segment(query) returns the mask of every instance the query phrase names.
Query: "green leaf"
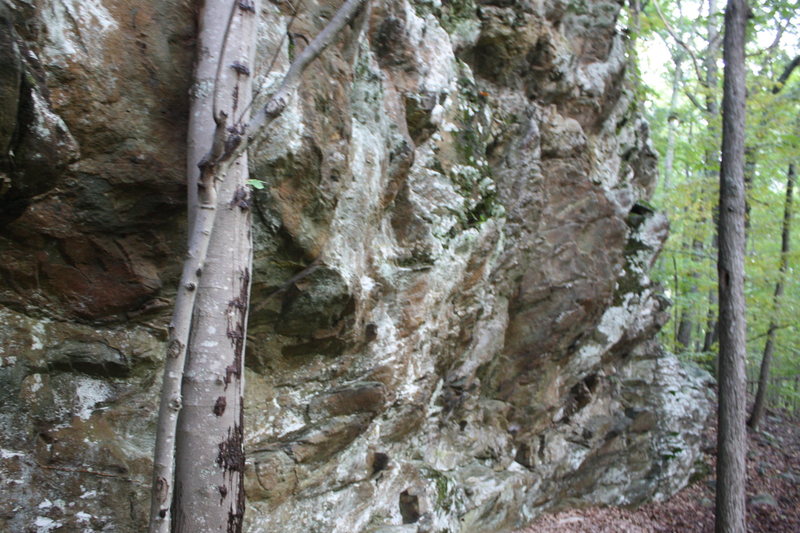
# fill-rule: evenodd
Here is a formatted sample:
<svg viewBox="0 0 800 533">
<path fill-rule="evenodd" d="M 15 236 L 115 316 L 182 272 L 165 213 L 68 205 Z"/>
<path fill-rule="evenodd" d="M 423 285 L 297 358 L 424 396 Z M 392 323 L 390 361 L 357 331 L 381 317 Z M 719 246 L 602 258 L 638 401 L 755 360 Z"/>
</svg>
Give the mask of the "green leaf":
<svg viewBox="0 0 800 533">
<path fill-rule="evenodd" d="M 259 190 L 261 190 L 265 188 L 265 182 L 261 180 L 257 179 L 251 179 L 247 180 L 247 185 L 254 189 Z"/>
</svg>

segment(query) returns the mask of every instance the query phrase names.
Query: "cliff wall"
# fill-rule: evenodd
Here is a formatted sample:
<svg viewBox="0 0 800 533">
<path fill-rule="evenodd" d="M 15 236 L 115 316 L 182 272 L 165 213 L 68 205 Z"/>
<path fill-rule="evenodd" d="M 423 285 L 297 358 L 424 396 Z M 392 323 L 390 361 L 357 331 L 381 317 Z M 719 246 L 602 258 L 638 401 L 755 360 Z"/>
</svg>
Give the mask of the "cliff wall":
<svg viewBox="0 0 800 533">
<path fill-rule="evenodd" d="M 246 375 L 247 521 L 249 531 L 324 532 L 507 531 L 548 509 L 585 503 L 628 504 L 665 497 L 687 482 L 709 408 L 707 382 L 662 350 L 652 337 L 667 319 L 666 303 L 646 275 L 667 236 L 668 223 L 646 203 L 655 181 L 655 158 L 626 75 L 627 58 L 618 2 L 611 0 L 370 0 L 366 10 L 307 72 L 305 81 L 265 143 L 251 152 L 251 176 L 264 182 L 253 198 L 255 257 Z M 140 531 L 145 520 L 163 346 L 185 241 L 185 137 L 189 94 L 209 89 L 191 85 L 195 17 L 191 3 L 172 0 L 5 0 L 0 5 L 0 409 L 0 528 L 12 531 Z M 291 5 L 283 0 L 261 5 L 259 99 L 265 98 L 294 55 L 337 9 L 336 2 L 307 0 L 290 30 Z"/>
</svg>

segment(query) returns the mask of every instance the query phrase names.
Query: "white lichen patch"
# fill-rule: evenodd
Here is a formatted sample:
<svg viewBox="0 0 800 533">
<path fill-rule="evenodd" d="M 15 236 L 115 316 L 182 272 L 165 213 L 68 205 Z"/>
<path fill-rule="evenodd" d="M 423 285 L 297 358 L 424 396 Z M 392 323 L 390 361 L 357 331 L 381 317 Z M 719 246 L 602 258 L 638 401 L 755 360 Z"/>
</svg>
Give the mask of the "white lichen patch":
<svg viewBox="0 0 800 533">
<path fill-rule="evenodd" d="M 433 93 L 448 93 L 455 88 L 456 68 L 456 61 L 449 35 L 439 24 L 437 19 L 431 14 L 427 14 L 424 18 L 417 15 L 410 3 L 405 3 L 406 33 L 416 53 L 417 68 L 421 78 L 420 89 Z"/>
<path fill-rule="evenodd" d="M 62 522 L 57 521 L 45 516 L 37 516 L 34 522 L 34 525 L 37 533 L 46 533 L 54 530 L 63 526 Z"/>
<path fill-rule="evenodd" d="M 44 347 L 44 342 L 43 340 L 46 336 L 45 321 L 34 323 L 31 329 L 31 339 L 32 337 L 31 346 L 31 350 L 42 350 Z"/>
<path fill-rule="evenodd" d="M 381 239 L 375 230 L 378 219 L 383 185 L 382 167 L 384 156 L 383 136 L 379 133 L 383 126 L 375 123 L 365 124 L 357 120 L 352 123 L 352 148 L 350 170 L 354 178 L 340 196 L 331 227 L 332 236 L 325 253 L 329 264 L 338 266 L 345 280 L 352 286 L 359 286 L 359 281 L 367 270 L 367 262 L 372 250 L 380 241 L 374 243 L 373 238 Z M 381 245 L 386 248 L 388 242 Z"/>
<path fill-rule="evenodd" d="M 613 40 L 611 50 L 606 60 L 602 62 L 595 62 L 580 66 L 577 70 L 576 75 L 576 80 L 580 88 L 584 94 L 594 97 L 600 97 L 605 93 L 607 84 L 611 78 L 619 75 L 626 65 L 625 50 L 625 46 L 621 39 L 618 38 Z"/>
<path fill-rule="evenodd" d="M 9 459 L 17 457 L 24 457 L 24 454 L 19 452 L 9 450 L 1 448 L 0 449 L 0 459 Z"/>
<path fill-rule="evenodd" d="M 29 389 L 30 393 L 35 394 L 41 389 L 43 385 L 42 378 L 41 374 L 36 373 L 30 376 Z"/>
<path fill-rule="evenodd" d="M 119 27 L 116 21 L 100 0 L 49 0 L 40 10 L 40 15 L 47 33 L 47 42 L 43 54 L 57 65 L 65 66 L 67 61 L 89 62 L 100 61 L 103 54 L 105 35 Z"/>
<path fill-rule="evenodd" d="M 304 114 L 297 90 L 290 94 L 290 98 L 282 114 L 269 125 L 269 136 L 266 142 L 260 143 L 256 145 L 260 160 L 276 160 L 289 154 L 300 152 L 303 146 L 303 138 L 306 134 Z M 257 102 L 256 109 L 265 104 L 268 98 L 276 89 L 285 76 L 285 72 L 275 71 L 259 76 L 256 85 L 262 87 Z M 266 179 L 268 176 L 251 176 L 257 179 Z"/>
<path fill-rule="evenodd" d="M 649 315 L 652 311 L 650 307 L 642 305 L 642 302 L 650 302 L 650 291 L 646 290 L 641 294 L 627 293 L 624 297 L 623 302 L 619 305 L 608 308 L 603 315 L 596 331 L 604 337 L 604 341 L 590 341 L 583 345 L 574 358 L 569 362 L 568 367 L 570 375 L 584 375 L 586 371 L 596 366 L 608 349 L 618 342 L 627 331 L 635 328 L 640 324 L 648 321 Z"/>
<path fill-rule="evenodd" d="M 74 414 L 84 420 L 88 420 L 91 416 L 96 405 L 107 400 L 111 397 L 113 392 L 110 386 L 105 382 L 89 378 L 79 378 L 76 384 L 75 395 L 75 410 Z"/>
</svg>

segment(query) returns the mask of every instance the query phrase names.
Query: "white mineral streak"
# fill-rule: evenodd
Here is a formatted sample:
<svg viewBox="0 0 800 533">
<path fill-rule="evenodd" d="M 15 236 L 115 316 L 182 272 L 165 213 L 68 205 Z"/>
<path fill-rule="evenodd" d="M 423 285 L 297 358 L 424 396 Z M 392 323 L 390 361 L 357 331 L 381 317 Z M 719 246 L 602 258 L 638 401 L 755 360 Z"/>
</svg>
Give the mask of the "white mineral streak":
<svg viewBox="0 0 800 533">
<path fill-rule="evenodd" d="M 63 524 L 60 522 L 44 516 L 37 516 L 35 520 L 34 525 L 37 533 L 46 533 L 52 531 L 57 528 L 60 528 Z"/>
<path fill-rule="evenodd" d="M 32 374 L 32 381 L 30 384 L 30 393 L 35 395 L 38 391 L 42 389 L 43 385 L 42 379 L 40 374 Z"/>
<path fill-rule="evenodd" d="M 32 350 L 40 350 L 44 348 L 43 340 L 42 338 L 46 333 L 45 326 L 45 322 L 38 322 L 33 325 L 31 331 L 32 340 L 31 347 Z"/>
<path fill-rule="evenodd" d="M 47 44 L 43 52 L 48 60 L 61 67 L 66 67 L 70 61 L 101 63 L 105 36 L 108 33 L 117 29 L 119 25 L 100 0 L 50 0 L 42 6 L 41 12 L 47 33 Z"/>
<path fill-rule="evenodd" d="M 254 294 L 263 295 L 319 254 L 322 273 L 337 279 L 335 302 L 310 305 L 309 322 L 321 314 L 320 326 L 307 334 L 281 333 L 277 327 L 294 302 L 329 288 L 314 273 L 252 312 L 246 364 L 247 531 L 409 533 L 417 531 L 479 533 L 509 530 L 562 501 L 583 477 L 599 480 L 574 496 L 590 503 L 637 504 L 647 495 L 665 496 L 685 482 L 697 451 L 706 407 L 702 376 L 692 375 L 649 340 L 664 312 L 646 273 L 666 235 L 667 225 L 659 215 L 644 214 L 634 234 L 625 224 L 635 204 L 643 205 L 652 176 L 629 161 L 651 148 L 623 80 L 624 42 L 595 33 L 595 6 L 615 14 L 619 3 L 588 2 L 582 15 L 556 1 L 480 6 L 480 17 L 457 2 L 381 0 L 370 5 L 308 73 L 307 83 L 292 95 L 284 114 L 272 124 L 267 141 L 251 150 L 254 177 L 268 183 L 254 203 L 255 237 L 262 253 L 254 265 Z M 149 476 L 155 389 L 152 372 L 164 352 L 157 319 L 143 326 L 39 320 L 0 306 L 2 369 L 20 391 L 13 404 L 24 412 L 22 427 L 41 416 L 43 430 L 79 444 L 75 462 L 103 470 L 99 449 L 130 467 L 131 484 L 84 475 L 69 501 L 105 506 L 112 517 L 94 517 L 85 511 L 50 519 L 57 496 L 39 488 L 11 495 L 24 523 L 45 532 L 59 527 L 82 532 L 99 520 L 121 533 L 136 531 L 139 523 L 122 502 L 136 501 Z M 127 64 L 108 64 L 110 36 L 134 39 L 99 1 L 49 0 L 43 3 L 43 41 L 36 46 L 49 80 L 60 80 L 68 68 L 101 80 L 109 71 L 131 74 Z M 312 39 L 313 16 L 303 11 L 291 31 L 284 6 L 263 4 L 258 45 L 262 59 L 278 54 L 273 70 L 253 69 L 262 102 L 290 64 L 287 30 Z M 132 376 L 107 380 L 75 371 L 50 370 L 54 346 L 65 339 L 113 344 L 133 362 Z M 150 140 L 115 118 L 128 148 L 107 147 L 114 164 L 92 161 L 92 171 L 112 179 L 131 153 L 157 153 Z M 96 112 L 77 105 L 89 96 L 62 85 L 49 88 L 59 113 L 80 122 L 82 135 L 92 135 Z M 67 126 L 35 91 L 33 133 L 53 142 Z M 192 25 L 163 37 L 170 54 L 183 54 Z M 0 467 L 24 462 L 15 445 L 2 441 Z M 140 89 L 150 97 L 184 98 L 147 79 Z M 674 455 L 654 479 L 641 464 L 660 460 L 665 449 Z M 608 58 L 586 60 L 575 50 L 610 45 Z M 182 3 L 163 4 L 170 21 L 187 16 Z M 157 134 L 166 126 L 147 114 L 140 125 Z M 601 448 L 617 455 L 606 467 L 593 459 Z M 3 423 L 17 433 L 15 413 L 0 413 Z M 642 433 L 625 432 L 635 421 L 655 427 Z M 611 226 L 618 228 L 613 246 L 603 238 Z M 209 80 L 192 88 L 193 93 L 212 91 Z M 273 194 L 285 184 L 292 198 Z M 596 286 L 616 287 L 616 294 L 594 290 Z M 14 473 L 23 487 L 30 473 Z M 556 27 L 549 18 L 556 13 L 564 20 Z M 339 305 L 343 316 L 324 315 Z M 33 203 L 36 216 L 49 205 Z M 57 442 L 42 445 L 54 454 Z"/>
<path fill-rule="evenodd" d="M 77 155 L 78 145 L 61 117 L 51 111 L 47 103 L 42 97 L 37 90 L 31 88 L 31 95 L 33 102 L 33 124 L 30 126 L 39 139 L 73 152 Z"/>
<path fill-rule="evenodd" d="M 112 396 L 112 388 L 105 382 L 89 378 L 82 377 L 77 379 L 76 388 L 76 410 L 75 414 L 83 420 L 88 420 L 91 416 L 95 408 L 98 404 L 107 400 Z"/>
</svg>

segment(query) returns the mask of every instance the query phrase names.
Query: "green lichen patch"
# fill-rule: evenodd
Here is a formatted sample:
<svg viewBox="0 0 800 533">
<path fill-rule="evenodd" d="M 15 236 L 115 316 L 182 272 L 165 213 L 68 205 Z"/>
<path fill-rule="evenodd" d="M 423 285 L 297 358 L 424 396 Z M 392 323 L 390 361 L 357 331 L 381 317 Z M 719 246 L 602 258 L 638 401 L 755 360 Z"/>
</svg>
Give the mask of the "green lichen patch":
<svg viewBox="0 0 800 533">
<path fill-rule="evenodd" d="M 439 510 L 449 512 L 456 506 L 456 492 L 455 494 L 456 483 L 443 473 L 432 468 L 423 468 L 422 473 L 423 477 L 429 481 L 433 489 L 435 497 L 434 505 Z"/>
<path fill-rule="evenodd" d="M 414 8 L 418 16 L 423 17 L 429 14 L 433 15 L 439 22 L 442 28 L 452 36 L 463 34 L 471 31 L 479 25 L 477 3 L 473 0 L 421 0 L 413 3 Z"/>
</svg>

